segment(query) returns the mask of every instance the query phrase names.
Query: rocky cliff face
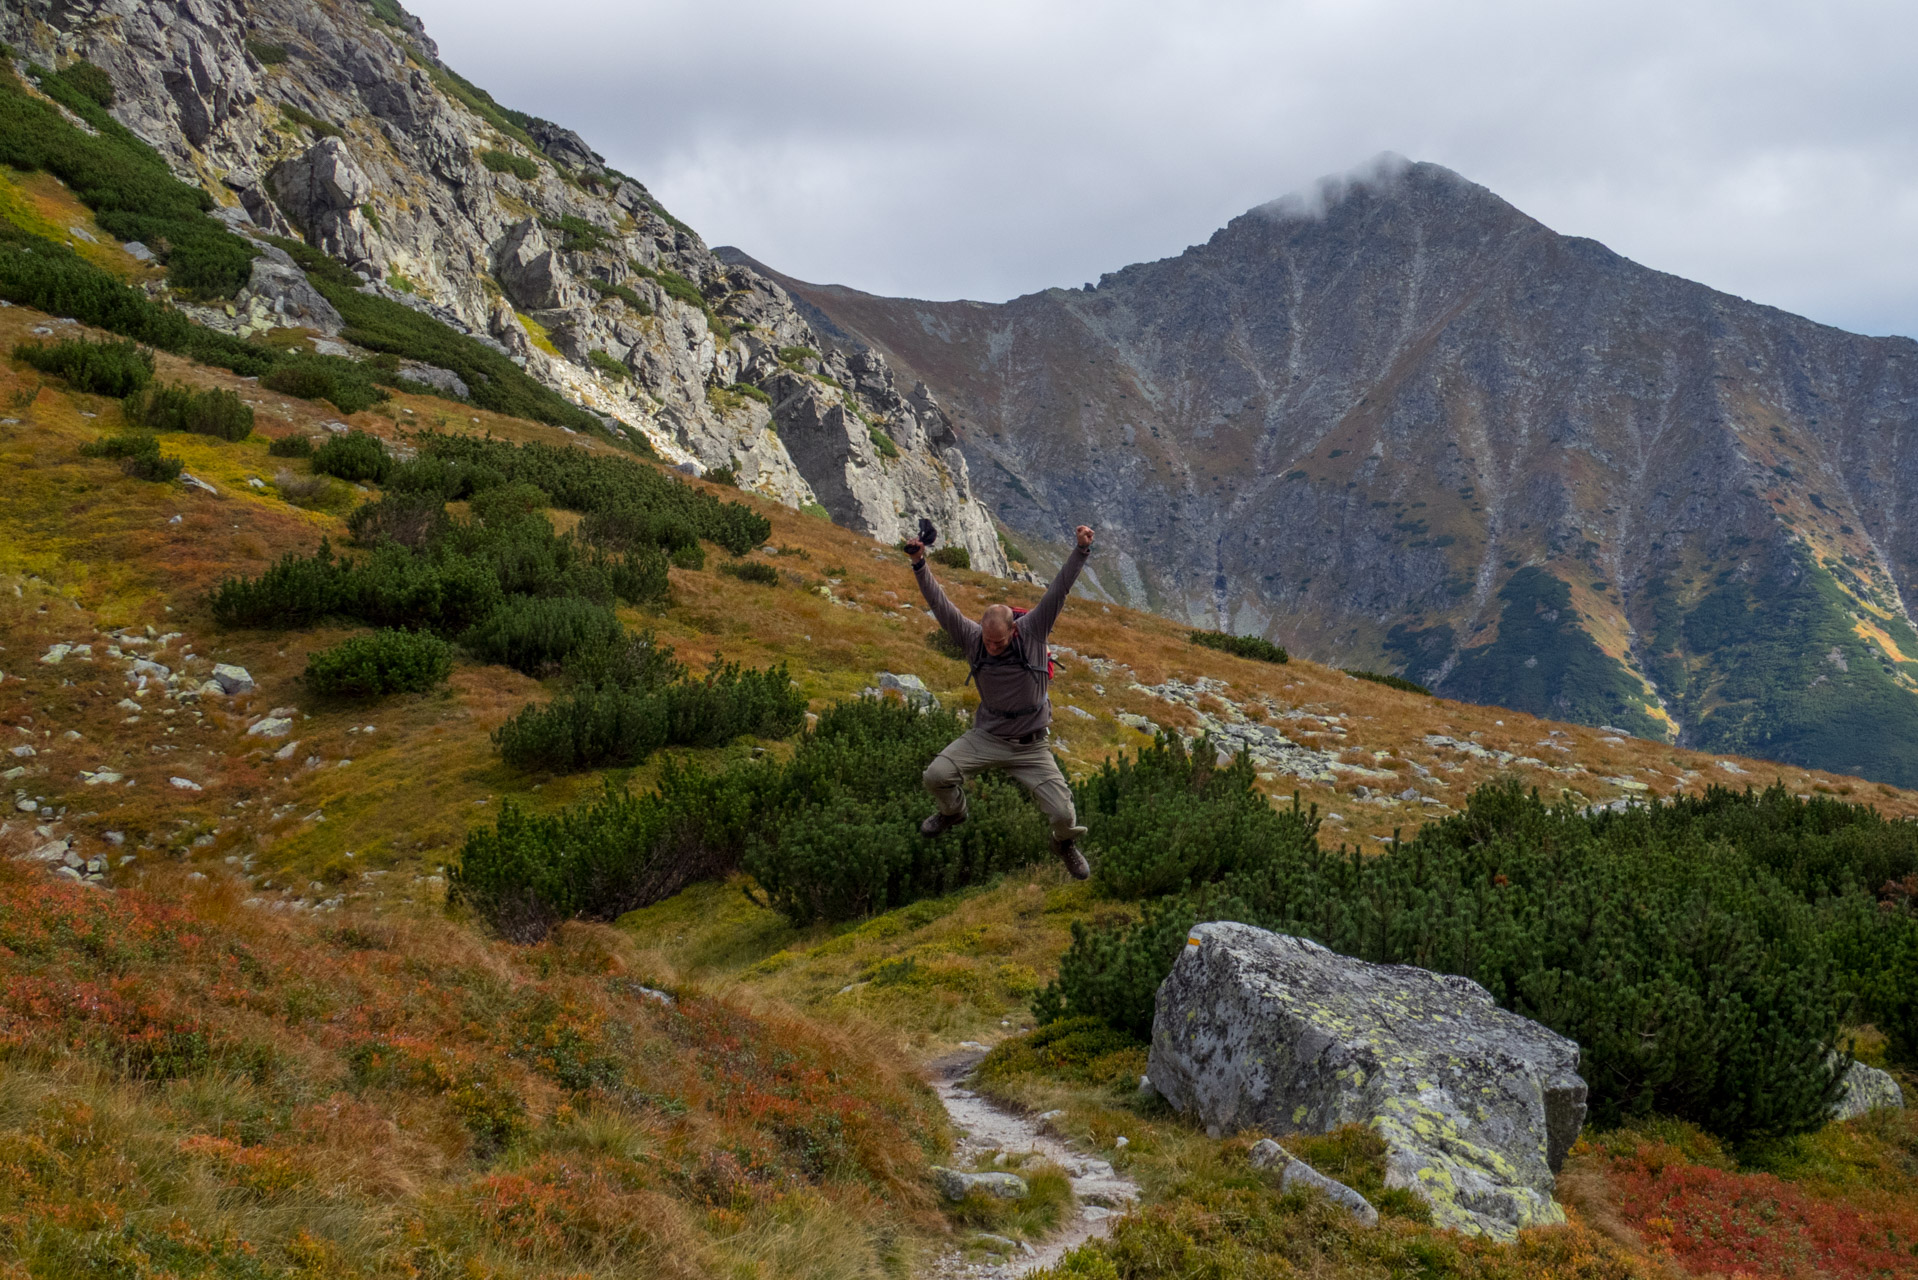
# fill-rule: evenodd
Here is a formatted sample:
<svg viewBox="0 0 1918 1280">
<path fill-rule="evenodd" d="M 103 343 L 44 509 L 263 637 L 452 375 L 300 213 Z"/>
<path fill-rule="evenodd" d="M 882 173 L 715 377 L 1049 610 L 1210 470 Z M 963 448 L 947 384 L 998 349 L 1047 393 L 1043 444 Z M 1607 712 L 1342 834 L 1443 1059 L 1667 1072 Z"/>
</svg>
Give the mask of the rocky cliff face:
<svg viewBox="0 0 1918 1280">
<path fill-rule="evenodd" d="M 0 34 L 26 62 L 57 66 L 81 56 L 109 72 L 115 115 L 220 201 L 222 215 L 239 230 L 300 236 L 360 273 L 375 289 L 502 347 L 532 373 L 674 461 L 702 469 L 734 467 L 741 484 L 796 506 L 819 503 L 837 521 L 879 538 L 902 537 L 928 515 L 985 570 L 1004 572 L 1006 565 L 988 514 L 971 496 L 966 462 L 947 416 L 924 386 L 901 390 L 883 359 L 829 354 L 780 286 L 748 268 L 722 263 L 636 181 L 612 171 L 574 131 L 504 108 L 445 66 L 419 23 L 390 0 L 28 0 L 0 11 Z M 265 253 L 234 308 L 201 311 L 202 321 L 248 333 L 295 325 L 331 342 L 340 327 L 285 255 Z"/>
<path fill-rule="evenodd" d="M 1084 517 L 1116 553 L 1087 572 L 1111 597 L 1228 629 L 1266 634 L 1329 662 L 1399 670 L 1450 695 L 1905 783 L 1918 782 L 1918 639 L 1906 604 L 1918 576 L 1918 343 L 1848 334 L 1636 265 L 1591 241 L 1558 235 L 1484 189 L 1436 165 L 1399 165 L 1252 211 L 1179 257 L 1123 269 L 1080 291 L 1053 290 L 998 305 L 889 299 L 780 279 L 846 347 L 868 345 L 928 384 L 951 409 L 984 495 L 1021 542 L 1043 543 Z"/>
</svg>

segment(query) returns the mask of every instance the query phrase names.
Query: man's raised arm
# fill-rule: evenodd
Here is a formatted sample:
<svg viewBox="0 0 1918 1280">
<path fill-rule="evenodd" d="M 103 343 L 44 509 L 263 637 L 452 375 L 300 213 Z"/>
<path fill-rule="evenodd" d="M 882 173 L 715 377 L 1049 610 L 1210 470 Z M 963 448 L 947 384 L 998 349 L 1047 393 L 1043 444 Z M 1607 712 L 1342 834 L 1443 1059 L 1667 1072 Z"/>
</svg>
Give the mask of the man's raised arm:
<svg viewBox="0 0 1918 1280">
<path fill-rule="evenodd" d="M 1026 635 L 1043 638 L 1049 634 L 1082 568 L 1089 556 L 1094 535 L 1090 527 L 1082 525 L 1076 529 L 1076 546 L 1068 556 L 1041 599 L 1021 621 Z"/>
<path fill-rule="evenodd" d="M 916 580 L 924 598 L 938 623 L 963 649 L 969 652 L 972 640 L 978 633 L 979 627 L 977 623 L 965 617 L 949 599 L 931 574 L 922 544 L 915 540 L 905 543 L 905 549 L 910 557 Z"/>
</svg>

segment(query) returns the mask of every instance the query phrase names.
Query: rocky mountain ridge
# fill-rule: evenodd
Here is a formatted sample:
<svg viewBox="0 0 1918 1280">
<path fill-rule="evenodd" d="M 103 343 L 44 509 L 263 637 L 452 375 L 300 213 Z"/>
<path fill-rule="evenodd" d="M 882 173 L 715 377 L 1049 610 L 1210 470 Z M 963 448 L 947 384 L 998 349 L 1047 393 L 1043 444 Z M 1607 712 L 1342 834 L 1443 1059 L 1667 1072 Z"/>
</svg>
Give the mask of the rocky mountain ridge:
<svg viewBox="0 0 1918 1280">
<path fill-rule="evenodd" d="M 1680 742 L 1905 781 L 1918 779 L 1918 639 L 1907 603 L 1918 582 L 1918 482 L 1910 443 L 1918 426 L 1918 343 L 1853 335 L 1642 267 L 1589 240 L 1560 236 L 1480 186 L 1437 166 L 1390 161 L 1315 194 L 1254 209 L 1178 257 L 1127 267 L 1079 290 L 1052 289 L 999 304 L 891 299 L 774 276 L 844 350 L 871 347 L 950 405 L 983 495 L 1020 544 L 1043 548 L 1078 518 L 1092 519 L 1117 554 L 1087 578 L 1110 598 L 1213 626 L 1267 635 L 1332 664 L 1398 670 L 1444 694 Z"/>
<path fill-rule="evenodd" d="M 732 468 L 740 485 L 886 540 L 902 536 L 930 515 L 981 569 L 1004 573 L 1007 565 L 988 515 L 972 498 L 968 470 L 950 421 L 927 388 L 899 384 L 884 360 L 828 352 L 776 283 L 716 259 L 694 231 L 667 213 L 641 184 L 615 172 L 572 130 L 503 107 L 444 65 L 421 23 L 389 0 L 192 0 L 157 7 L 128 0 L 35 1 L 0 13 L 0 37 L 13 45 L 23 77 L 36 64 L 57 69 L 83 57 L 111 77 L 114 115 L 164 156 L 177 173 L 211 191 L 227 224 L 247 235 L 299 236 L 360 274 L 368 290 L 415 307 L 509 354 L 535 377 L 603 417 L 613 429 L 696 471 Z M 308 329 L 322 350 L 342 351 L 339 320 L 290 259 L 264 245 L 250 284 L 231 304 L 189 309 L 203 322 L 248 336 L 291 327 Z M 450 372 L 415 366 L 407 372 L 457 394 L 464 389 Z"/>
</svg>

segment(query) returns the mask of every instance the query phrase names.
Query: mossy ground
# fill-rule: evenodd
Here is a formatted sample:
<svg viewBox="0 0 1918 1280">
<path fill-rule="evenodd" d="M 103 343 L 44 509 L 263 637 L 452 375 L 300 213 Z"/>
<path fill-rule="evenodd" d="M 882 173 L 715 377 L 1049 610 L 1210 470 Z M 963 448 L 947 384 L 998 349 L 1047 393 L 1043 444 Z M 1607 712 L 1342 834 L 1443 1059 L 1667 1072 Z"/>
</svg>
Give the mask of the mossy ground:
<svg viewBox="0 0 1918 1280">
<path fill-rule="evenodd" d="M 190 1012 L 219 1043 L 271 1050 L 169 1079 L 97 1048 L 97 1036 L 127 1028 L 34 998 L 44 957 L 92 953 L 8 946 L 0 1124 L 27 1174 L 0 1207 L 14 1274 L 94 1274 L 120 1256 L 59 1254 L 79 1240 L 145 1257 L 150 1275 L 613 1275 L 667 1256 L 729 1275 L 899 1276 L 964 1223 L 936 1213 L 916 1169 L 942 1137 L 900 1064 L 1020 1034 L 1077 921 L 1123 912 L 1048 865 L 852 925 L 795 930 L 733 883 L 700 885 L 609 927 L 572 927 L 541 948 L 505 947 L 442 911 L 441 871 L 467 829 L 507 798 L 549 811 L 604 785 L 644 786 L 658 767 L 560 779 L 502 766 L 487 734 L 545 688 L 509 670 L 462 661 L 443 690 L 346 705 L 312 698 L 298 681 L 308 655 L 351 632 L 221 633 L 202 612 L 211 585 L 344 534 L 344 506 L 289 502 L 309 464 L 266 454 L 272 437 L 323 434 L 336 413 L 161 354 L 161 378 L 235 390 L 256 408 L 259 434 L 239 444 L 175 435 L 162 442 L 218 495 L 133 480 L 80 447 L 119 426 L 118 406 L 0 361 L 0 632 L 0 718 L 23 746 L 14 786 L 47 812 L 7 824 L 9 848 L 31 849 L 48 814 L 88 855 L 111 854 L 113 895 L 18 874 L 19 915 L 84 921 L 113 901 L 216 943 L 240 974 L 135 952 L 103 981 L 163 1031 Z M 1011 1104 L 1066 1111 L 1065 1131 L 1138 1177 L 1149 1203 L 1110 1247 L 1068 1265 L 1074 1275 L 1630 1275 L 1666 1267 L 1615 1192 L 1571 1193 L 1577 1225 L 1504 1249 L 1444 1238 L 1406 1215 L 1365 1237 L 1306 1200 L 1281 1197 L 1243 1165 L 1244 1139 L 1219 1144 L 1133 1094 L 1142 1052 L 1108 1047 L 1094 1065 L 1008 1071 L 988 1086 Z M 1134 686 L 1223 678 L 1233 700 L 1341 714 L 1346 732 L 1316 739 L 1375 769 L 1429 768 L 1454 799 L 1504 770 L 1426 747 L 1428 733 L 1586 769 L 1575 785 L 1591 801 L 1672 790 L 1686 775 L 1866 798 L 1892 814 L 1918 814 L 1918 795 L 1833 775 L 1698 753 L 1379 687 L 1303 661 L 1273 667 L 1196 647 L 1175 622 L 1076 600 L 1055 637 L 1069 649 L 1053 697 L 1090 715 L 1060 715 L 1058 749 L 1072 772 L 1147 741 L 1119 712 L 1189 727 L 1193 715 Z M 935 651 L 902 556 L 828 523 L 745 495 L 773 521 L 774 588 L 706 570 L 672 570 L 673 601 L 653 613 L 624 612 L 689 661 L 786 662 L 815 706 L 859 692 L 882 670 L 916 673 L 946 702 L 968 705 L 964 666 Z M 646 1031 L 619 1052 L 696 1076 L 731 1042 L 723 1018 L 761 1019 L 775 1041 L 876 1081 L 902 1118 L 859 1169 L 796 1164 L 798 1182 L 757 1182 L 724 1155 L 771 1139 L 785 1114 L 749 1088 L 734 1107 L 705 1085 L 596 1096 L 594 1034 L 650 1016 L 627 981 L 676 990 L 719 1020 L 679 1039 Z M 1913 1199 L 1911 1139 L 1891 1121 L 1873 1119 L 1747 1159 L 1811 1198 L 1890 1215 Z M 139 651 L 177 668 L 185 654 L 247 666 L 260 686 L 249 696 L 127 711 L 126 663 L 106 657 L 107 631 L 150 628 L 176 640 Z M 418 1067 L 418 1087 L 373 1083 L 329 1020 L 361 1008 L 424 1055 L 512 1081 L 524 1114 L 478 1142 L 492 1114 L 466 1078 Z M 425 427 L 606 449 L 607 445 L 439 399 L 402 395 L 344 422 L 392 439 Z M 1314 782 L 1301 798 L 1342 816 L 1337 838 L 1376 842 L 1429 810 Z M 549 1052 L 520 1055 L 494 1000 L 535 1001 L 543 993 L 593 1011 L 589 1033 L 545 1023 Z M 1035 600 L 1037 589 L 960 570 L 941 574 L 963 609 Z M 1618 1179 L 1623 1141 L 1601 1136 L 1574 1157 L 1572 1189 Z M 711 1160 L 660 1178 L 633 1155 L 655 1141 L 701 1144 Z M 39 326 L 81 332 L 19 307 L 0 309 L 0 352 Z M 295 708 L 291 739 L 249 738 L 246 725 L 274 707 Z M 1316 1157 L 1362 1181 L 1366 1155 L 1350 1142 Z M 1567 777 L 1520 762 L 1509 769 L 1556 797 Z M 92 643 L 94 653 L 49 666 L 36 660 L 54 643 Z M 1731 1158 L 1679 1146 L 1685 1169 Z M 667 1224 L 646 1242 L 630 1234 L 634 1219 Z M 707 759 L 788 746 L 739 742 Z M 1088 656 L 1127 664 L 1130 673 L 1100 675 Z M 842 1096 L 817 1082 L 798 1087 L 813 1102 Z M 90 786 L 82 770 L 122 776 Z"/>
</svg>

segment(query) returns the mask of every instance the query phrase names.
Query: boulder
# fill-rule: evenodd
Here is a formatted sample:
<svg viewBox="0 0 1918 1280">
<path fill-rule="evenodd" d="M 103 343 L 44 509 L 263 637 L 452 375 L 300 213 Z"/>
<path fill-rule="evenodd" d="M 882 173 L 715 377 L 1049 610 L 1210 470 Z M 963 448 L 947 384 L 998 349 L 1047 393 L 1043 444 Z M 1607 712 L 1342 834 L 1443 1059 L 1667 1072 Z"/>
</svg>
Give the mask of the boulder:
<svg viewBox="0 0 1918 1280">
<path fill-rule="evenodd" d="M 521 308 L 532 312 L 565 307 L 572 295 L 569 278 L 536 219 L 528 218 L 513 227 L 502 242 L 496 254 L 496 274 L 508 297 Z"/>
<path fill-rule="evenodd" d="M 1291 1155 L 1271 1139 L 1261 1139 L 1248 1153 L 1249 1162 L 1257 1169 L 1280 1168 L 1279 1184 L 1282 1192 L 1302 1188 L 1322 1194 L 1350 1212 L 1364 1226 L 1377 1226 L 1378 1216 L 1376 1208 L 1357 1191 L 1321 1173 Z"/>
<path fill-rule="evenodd" d="M 245 668 L 230 664 L 216 664 L 211 673 L 211 682 L 217 684 L 222 692 L 228 696 L 238 696 L 253 692 L 256 683 Z"/>
<path fill-rule="evenodd" d="M 963 1200 L 972 1190 L 980 1190 L 996 1198 L 1012 1200 L 1025 1198 L 1029 1192 L 1028 1183 L 1017 1175 L 1004 1172 L 972 1173 L 934 1165 L 931 1171 L 937 1188 L 950 1200 Z"/>
<path fill-rule="evenodd" d="M 1902 1091 L 1896 1080 L 1886 1072 L 1854 1061 L 1843 1078 L 1842 1091 L 1831 1107 L 1833 1121 L 1849 1120 L 1881 1108 L 1903 1109 L 1904 1105 Z"/>
<path fill-rule="evenodd" d="M 288 327 L 308 327 L 328 336 L 339 334 L 345 324 L 338 311 L 318 291 L 289 255 L 276 247 L 268 246 L 253 261 L 246 295 L 264 300 L 282 325 Z"/>
<path fill-rule="evenodd" d="M 898 692 L 909 706 L 936 708 L 939 702 L 925 684 L 922 678 L 911 674 L 897 674 L 890 672 L 880 672 L 877 677 L 878 687 L 882 692 Z"/>
<path fill-rule="evenodd" d="M 1563 1223 L 1565 1214 L 1552 1197 L 1556 1172 L 1583 1125 L 1587 1095 L 1576 1043 L 1494 1004 L 1487 990 L 1468 979 L 1344 958 L 1313 942 L 1231 922 L 1196 925 L 1157 996 L 1149 1076 L 1172 1107 L 1195 1115 L 1214 1135 L 1255 1127 L 1274 1133 L 1323 1133 L 1352 1122 L 1372 1126 L 1387 1143 L 1387 1186 L 1409 1188 L 1430 1202 L 1435 1224 L 1501 1240 L 1512 1240 L 1521 1228 Z"/>
</svg>

